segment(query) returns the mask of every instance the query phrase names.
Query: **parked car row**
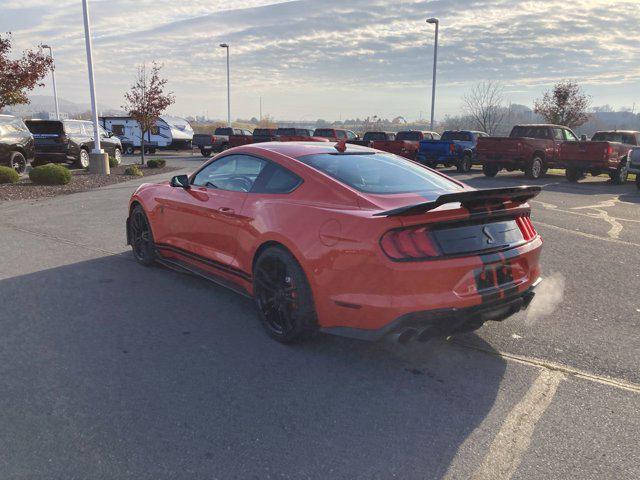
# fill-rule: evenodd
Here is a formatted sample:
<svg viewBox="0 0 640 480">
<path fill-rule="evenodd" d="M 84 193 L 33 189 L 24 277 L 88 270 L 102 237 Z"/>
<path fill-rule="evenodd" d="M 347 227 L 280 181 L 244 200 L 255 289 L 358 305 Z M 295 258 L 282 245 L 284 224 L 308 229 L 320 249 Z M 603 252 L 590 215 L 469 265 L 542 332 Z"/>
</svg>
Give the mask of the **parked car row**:
<svg viewBox="0 0 640 480">
<path fill-rule="evenodd" d="M 211 134 L 194 134 L 192 143 L 193 147 L 199 148 L 203 156 L 207 157 L 230 148 L 249 144 L 270 141 L 279 141 L 283 142 L 300 141 L 327 142 L 332 141 L 354 141 L 360 138 L 355 133 L 349 130 L 326 128 L 311 129 L 303 128 L 256 128 L 253 132 L 243 129 L 227 127 L 219 127 Z"/>
<path fill-rule="evenodd" d="M 537 179 L 544 175 L 549 168 L 565 169 L 567 179 L 572 182 L 578 181 L 588 173 L 596 176 L 606 172 L 615 184 L 626 183 L 629 171 L 629 151 L 634 147 L 640 145 L 640 132 L 624 131 L 597 131 L 589 142 L 584 135 L 580 140 L 570 128 L 556 125 L 535 124 L 514 126 L 508 137 L 479 137 L 476 145 L 477 162 L 481 164 L 485 175 L 491 177 L 496 176 L 501 169 L 509 171 L 522 170 L 530 179 Z"/>
</svg>

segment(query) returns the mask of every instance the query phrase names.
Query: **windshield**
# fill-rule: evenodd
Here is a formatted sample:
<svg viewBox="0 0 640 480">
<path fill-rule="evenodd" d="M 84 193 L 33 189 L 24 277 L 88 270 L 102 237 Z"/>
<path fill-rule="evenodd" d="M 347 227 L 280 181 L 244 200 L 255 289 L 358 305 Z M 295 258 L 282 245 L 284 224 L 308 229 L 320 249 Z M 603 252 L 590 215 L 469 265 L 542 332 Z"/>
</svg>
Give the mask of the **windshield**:
<svg viewBox="0 0 640 480">
<path fill-rule="evenodd" d="M 277 129 L 276 134 L 282 136 L 296 136 L 296 129 L 294 128 L 281 128 Z"/>
<path fill-rule="evenodd" d="M 470 132 L 454 131 L 445 131 L 442 135 L 441 140 L 446 141 L 472 141 Z"/>
<path fill-rule="evenodd" d="M 421 140 L 421 133 L 416 131 L 406 131 L 404 132 L 399 132 L 396 137 L 396 140 L 403 141 L 417 141 Z"/>
<path fill-rule="evenodd" d="M 333 129 L 316 129 L 313 136 L 329 138 L 334 138 L 335 134 Z"/>
<path fill-rule="evenodd" d="M 628 133 L 618 132 L 598 132 L 592 136 L 592 141 L 602 141 L 617 142 L 621 143 L 635 145 L 634 136 Z"/>
<path fill-rule="evenodd" d="M 385 132 L 366 132 L 364 135 L 363 140 L 368 141 L 383 141 L 387 140 L 387 136 Z"/>
<path fill-rule="evenodd" d="M 328 153 L 303 156 L 297 159 L 349 186 L 363 192 L 378 194 L 390 194 L 427 192 L 456 190 L 461 188 L 455 183 L 419 165 L 395 155 L 379 153 L 373 154 L 348 154 L 344 155 Z"/>
<path fill-rule="evenodd" d="M 549 130 L 547 127 L 533 126 L 514 126 L 511 132 L 510 137 L 515 138 L 523 137 L 530 138 L 549 139 Z"/>
<path fill-rule="evenodd" d="M 229 136 L 233 135 L 233 129 L 228 127 L 220 127 L 215 129 L 214 135 Z"/>
</svg>

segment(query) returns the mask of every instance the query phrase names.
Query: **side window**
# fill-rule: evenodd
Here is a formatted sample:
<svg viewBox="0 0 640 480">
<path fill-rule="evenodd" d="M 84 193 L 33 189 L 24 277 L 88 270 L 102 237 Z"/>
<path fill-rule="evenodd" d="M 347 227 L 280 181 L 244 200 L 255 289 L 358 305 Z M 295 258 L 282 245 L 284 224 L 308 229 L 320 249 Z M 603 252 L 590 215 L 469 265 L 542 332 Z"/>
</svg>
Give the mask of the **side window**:
<svg viewBox="0 0 640 480">
<path fill-rule="evenodd" d="M 562 129 L 554 128 L 552 129 L 554 141 L 555 140 L 562 141 L 566 140 L 563 134 L 563 130 Z"/>
<path fill-rule="evenodd" d="M 259 193 L 282 194 L 290 193 L 302 183 L 301 178 L 284 168 L 273 163 L 269 163 L 264 169 L 260 176 L 257 180 L 251 193 Z"/>
<path fill-rule="evenodd" d="M 81 135 L 83 134 L 83 130 L 81 124 L 78 122 L 65 122 L 64 125 L 65 133 L 69 135 Z"/>
<path fill-rule="evenodd" d="M 347 131 L 347 135 L 348 139 L 353 140 L 357 138 L 356 134 L 355 133 L 351 131 Z"/>
<path fill-rule="evenodd" d="M 115 135 L 119 136 L 123 136 L 124 134 L 124 126 L 122 125 L 112 125 L 111 128 L 112 133 Z"/>
<path fill-rule="evenodd" d="M 564 132 L 566 140 L 571 141 L 576 141 L 578 140 L 576 136 L 570 130 L 566 130 L 565 128 Z"/>
<path fill-rule="evenodd" d="M 153 125 L 150 129 L 149 131 L 151 135 L 159 135 L 160 131 L 158 125 Z"/>
<path fill-rule="evenodd" d="M 336 133 L 337 138 L 343 138 L 341 139 L 347 138 L 346 132 L 338 130 Z"/>
<path fill-rule="evenodd" d="M 228 155 L 217 160 L 209 164 L 197 173 L 192 182 L 193 185 L 224 190 L 243 192 L 250 192 L 256 180 L 267 162 L 259 158 L 246 155 Z"/>
</svg>

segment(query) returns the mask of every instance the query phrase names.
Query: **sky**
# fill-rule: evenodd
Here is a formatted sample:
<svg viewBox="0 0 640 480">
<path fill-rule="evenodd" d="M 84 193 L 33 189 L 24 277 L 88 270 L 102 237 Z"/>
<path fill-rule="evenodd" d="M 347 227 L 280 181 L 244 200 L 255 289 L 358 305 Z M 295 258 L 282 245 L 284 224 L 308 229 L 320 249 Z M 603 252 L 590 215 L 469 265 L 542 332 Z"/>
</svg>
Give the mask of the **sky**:
<svg viewBox="0 0 640 480">
<path fill-rule="evenodd" d="M 558 79 L 576 79 L 592 97 L 593 104 L 640 108 L 640 6 L 637 0 L 529 1 L 505 0 L 234 0 L 90 0 L 97 95 L 101 104 L 117 108 L 123 104 L 123 95 L 133 82 L 137 65 L 156 61 L 164 65 L 163 73 L 176 100 L 169 113 L 185 116 L 206 115 L 213 118 L 226 118 L 226 72 L 225 51 L 217 45 L 223 42 L 230 43 L 231 61 L 232 118 L 258 117 L 261 96 L 264 113 L 278 119 L 301 120 L 363 118 L 368 116 L 426 118 L 430 109 L 434 28 L 424 20 L 432 16 L 440 19 L 436 119 L 461 113 L 462 97 L 475 83 L 490 80 L 501 82 L 508 102 L 530 105 Z M 54 48 L 59 97 L 88 105 L 88 83 L 81 0 L 0 0 L 0 32 L 12 31 L 15 48 L 19 50 L 47 42 Z M 32 93 L 51 94 L 50 76 L 43 87 Z"/>
</svg>

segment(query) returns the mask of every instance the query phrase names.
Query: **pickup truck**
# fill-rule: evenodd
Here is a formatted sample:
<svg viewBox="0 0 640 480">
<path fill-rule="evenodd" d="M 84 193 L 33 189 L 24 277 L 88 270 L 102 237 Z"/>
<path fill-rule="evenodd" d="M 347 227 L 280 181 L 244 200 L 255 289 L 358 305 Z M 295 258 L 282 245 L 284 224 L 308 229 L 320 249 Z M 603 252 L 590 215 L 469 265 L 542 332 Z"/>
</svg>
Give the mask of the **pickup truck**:
<svg viewBox="0 0 640 480">
<path fill-rule="evenodd" d="M 391 141 L 395 140 L 396 134 L 391 132 L 377 131 L 367 131 L 361 139 L 349 140 L 345 143 L 354 144 L 364 146 L 371 147 L 374 141 Z"/>
<path fill-rule="evenodd" d="M 373 148 L 402 156 L 411 160 L 416 160 L 420 142 L 426 139 L 431 140 L 440 138 L 439 134 L 432 132 L 415 131 L 401 131 L 397 133 L 394 140 L 374 141 L 372 145 Z"/>
<path fill-rule="evenodd" d="M 338 142 L 339 141 L 344 141 L 357 140 L 359 137 L 353 131 L 341 129 L 323 128 L 317 128 L 314 132 L 313 136 L 318 137 L 326 138 L 330 141 Z"/>
<path fill-rule="evenodd" d="M 509 171 L 522 170 L 530 179 L 537 179 L 544 175 L 549 167 L 564 167 L 559 153 L 561 144 L 566 141 L 578 141 L 577 135 L 568 127 L 546 124 L 515 125 L 508 137 L 482 137 L 478 139 L 476 148 L 477 160 L 482 166 L 484 174 L 489 177 L 494 177 L 503 168 Z"/>
<path fill-rule="evenodd" d="M 613 183 L 618 185 L 626 183 L 629 171 L 628 154 L 632 147 L 640 145 L 640 132 L 632 131 L 599 131 L 592 136 L 591 141 L 569 141 L 562 144 L 560 154 L 566 169 L 566 177 L 570 182 L 575 182 L 584 177 L 586 171 L 596 176 L 602 173 L 608 173 Z"/>
<path fill-rule="evenodd" d="M 632 173 L 636 175 L 636 186 L 640 191 L 640 147 L 635 147 L 630 149 L 628 153 L 627 157 L 629 161 L 629 173 Z"/>
<path fill-rule="evenodd" d="M 455 165 L 458 171 L 464 173 L 469 172 L 476 158 L 476 147 L 478 138 L 488 136 L 485 132 L 462 130 L 460 131 L 448 130 L 442 133 L 440 140 L 433 140 L 427 139 L 420 142 L 417 154 L 417 161 L 430 167 L 435 168 L 440 164 L 448 167 Z"/>
<path fill-rule="evenodd" d="M 276 132 L 279 141 L 285 142 L 298 141 L 321 142 L 329 142 L 328 138 L 314 136 L 314 130 L 305 128 L 278 128 Z"/>
<path fill-rule="evenodd" d="M 273 128 L 257 128 L 253 130 L 252 139 L 252 143 L 258 143 L 274 141 L 278 141 L 277 129 Z"/>
<path fill-rule="evenodd" d="M 220 152 L 230 148 L 229 140 L 231 136 L 238 136 L 251 137 L 252 133 L 247 130 L 237 128 L 225 127 L 219 127 L 215 129 L 213 136 L 210 134 L 194 134 L 193 136 L 192 145 L 200 149 L 202 156 L 209 157 L 214 152 Z"/>
</svg>

